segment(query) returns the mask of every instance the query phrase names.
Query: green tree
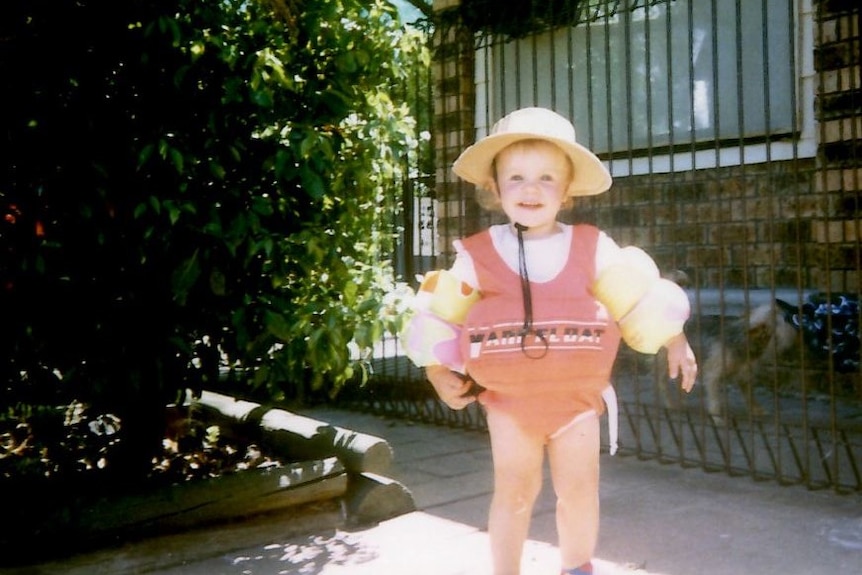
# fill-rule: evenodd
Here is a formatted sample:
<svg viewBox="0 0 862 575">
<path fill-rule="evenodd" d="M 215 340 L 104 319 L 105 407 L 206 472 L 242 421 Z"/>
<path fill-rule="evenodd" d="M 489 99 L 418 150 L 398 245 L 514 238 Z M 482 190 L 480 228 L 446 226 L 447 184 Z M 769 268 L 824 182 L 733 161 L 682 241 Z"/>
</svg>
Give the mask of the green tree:
<svg viewBox="0 0 862 575">
<path fill-rule="evenodd" d="M 395 285 L 389 257 L 405 159 L 418 147 L 409 109 L 390 96 L 416 66 L 428 65 L 424 39 L 399 25 L 394 7 L 382 0 L 243 0 L 158 2 L 142 0 L 11 0 L 0 7 L 0 65 L 6 102 L 2 124 L 6 153 L 0 185 L 0 338 L 0 404 L 7 419 L 79 400 L 120 418 L 121 430 L 114 471 L 139 477 L 160 445 L 163 407 L 185 389 L 212 385 L 224 365 L 254 374 L 248 385 L 276 399 L 292 398 L 307 388 L 334 392 L 361 369 L 362 353 L 383 333 L 392 318 L 383 298 Z"/>
</svg>

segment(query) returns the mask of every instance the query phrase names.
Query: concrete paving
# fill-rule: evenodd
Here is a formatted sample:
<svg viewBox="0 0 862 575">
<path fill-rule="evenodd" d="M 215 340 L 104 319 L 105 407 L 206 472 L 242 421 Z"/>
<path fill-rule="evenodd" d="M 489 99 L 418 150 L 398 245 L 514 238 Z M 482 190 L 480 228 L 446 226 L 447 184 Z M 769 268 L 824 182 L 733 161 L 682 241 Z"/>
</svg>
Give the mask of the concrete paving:
<svg viewBox="0 0 862 575">
<path fill-rule="evenodd" d="M 491 492 L 492 471 L 487 436 L 481 432 L 410 423 L 332 408 L 321 408 L 301 412 L 308 416 L 386 439 L 394 451 L 394 464 L 388 475 L 410 489 L 418 510 L 371 526 L 352 528 L 332 518 L 337 511 L 322 508 L 317 526 L 299 535 L 289 532 L 289 513 L 132 542 L 62 560 L 3 571 L 10 575 L 48 574 L 269 575 L 399 575 L 490 575 L 486 521 Z M 604 456 L 602 462 L 602 522 L 595 566 L 597 575 L 734 575 L 744 573 L 767 575 L 857 574 L 862 572 L 862 495 L 840 495 L 690 469 L 627 457 Z M 560 572 L 555 540 L 553 496 L 548 476 L 533 515 L 531 535 L 525 549 L 523 575 L 555 575 Z"/>
</svg>

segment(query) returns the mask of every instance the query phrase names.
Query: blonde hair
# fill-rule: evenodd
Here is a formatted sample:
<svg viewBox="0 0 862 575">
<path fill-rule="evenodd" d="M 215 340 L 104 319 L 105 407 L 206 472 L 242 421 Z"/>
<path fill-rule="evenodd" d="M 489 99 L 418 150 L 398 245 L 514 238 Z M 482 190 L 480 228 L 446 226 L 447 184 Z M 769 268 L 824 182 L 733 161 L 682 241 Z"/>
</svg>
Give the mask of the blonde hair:
<svg viewBox="0 0 862 575">
<path fill-rule="evenodd" d="M 494 181 L 489 181 L 481 185 L 476 185 L 476 200 L 479 206 L 487 211 L 496 212 L 502 212 L 502 204 L 498 192 L 493 189 Z M 525 139 L 513 143 L 497 153 L 492 162 L 492 174 L 496 180 L 496 161 L 498 156 L 505 150 L 509 150 L 515 148 L 530 149 L 546 145 L 556 146 L 545 140 L 539 139 Z M 566 196 L 561 206 L 561 210 L 571 209 L 574 204 L 573 196 L 567 191 Z M 575 166 L 569 161 L 570 170 L 569 173 L 569 180 L 572 181 L 574 177 Z"/>
</svg>

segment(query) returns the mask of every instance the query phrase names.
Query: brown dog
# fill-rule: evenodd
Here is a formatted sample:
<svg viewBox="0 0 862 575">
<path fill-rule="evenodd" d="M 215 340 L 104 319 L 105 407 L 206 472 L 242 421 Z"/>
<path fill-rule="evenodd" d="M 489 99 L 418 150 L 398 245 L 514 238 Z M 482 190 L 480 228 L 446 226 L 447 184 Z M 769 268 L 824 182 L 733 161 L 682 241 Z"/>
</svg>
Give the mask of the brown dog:
<svg viewBox="0 0 862 575">
<path fill-rule="evenodd" d="M 851 418 L 859 417 L 851 406 L 862 394 L 862 383 L 859 378 L 860 360 L 859 300 L 856 294 L 793 290 L 784 288 L 776 291 L 757 290 L 753 291 L 704 289 L 697 293 L 697 308 L 700 313 L 692 315 L 684 329 L 699 362 L 699 378 L 704 387 L 706 408 L 713 420 L 720 423 L 728 412 L 728 385 L 735 384 L 739 387 L 749 414 L 758 417 L 766 411 L 755 399 L 753 385 L 769 376 L 771 385 L 782 388 L 782 397 L 802 397 L 802 393 L 820 393 L 852 400 L 847 404 Z M 657 366 L 657 394 L 665 408 L 679 408 L 679 394 L 671 393 L 673 386 L 668 385 L 666 355 L 660 349 Z M 688 277 L 683 271 L 676 271 L 664 276 L 684 287 L 688 287 Z M 833 417 L 835 413 L 823 413 L 823 417 Z"/>
<path fill-rule="evenodd" d="M 794 346 L 799 339 L 799 332 L 791 319 L 797 308 L 779 299 L 757 306 L 741 316 L 702 315 L 691 317 L 686 326 L 686 334 L 698 359 L 700 376 L 705 390 L 707 411 L 716 423 L 721 421 L 727 410 L 726 397 L 723 387 L 733 382 L 739 386 L 749 411 L 753 415 L 758 416 L 764 414 L 764 409 L 753 397 L 752 384 L 765 365 Z M 677 407 L 677 397 L 671 397 L 667 383 L 667 361 L 662 350 L 657 359 L 662 372 L 658 382 L 659 393 L 665 407 Z"/>
<path fill-rule="evenodd" d="M 754 397 L 751 385 L 765 364 L 771 364 L 780 355 L 794 346 L 799 338 L 799 333 L 786 312 L 791 306 L 780 299 L 770 303 L 760 305 L 741 317 L 725 319 L 713 317 L 711 322 L 693 323 L 691 338 L 696 342 L 700 341 L 701 374 L 706 398 L 706 410 L 718 422 L 727 410 L 726 397 L 722 386 L 734 382 L 738 385 L 751 414 L 756 416 L 763 415 L 764 410 Z"/>
</svg>

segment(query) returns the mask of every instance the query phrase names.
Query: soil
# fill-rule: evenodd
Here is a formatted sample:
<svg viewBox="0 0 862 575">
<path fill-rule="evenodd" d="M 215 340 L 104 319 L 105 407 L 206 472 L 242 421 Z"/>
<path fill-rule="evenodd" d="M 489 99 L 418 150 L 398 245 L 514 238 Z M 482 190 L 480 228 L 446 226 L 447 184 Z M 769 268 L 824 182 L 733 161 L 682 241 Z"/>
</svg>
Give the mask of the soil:
<svg viewBox="0 0 862 575">
<path fill-rule="evenodd" d="M 196 418 L 184 408 L 168 407 L 166 428 L 160 452 L 153 458 L 150 474 L 134 487 L 118 480 L 111 463 L 118 444 L 120 421 L 108 415 L 92 416 L 84 405 L 74 404 L 67 408 L 64 421 L 48 423 L 38 418 L 31 421 L 16 422 L 0 419 L 0 488 L 7 497 L 0 529 L 0 563 L 24 561 L 38 548 L 40 554 L 51 553 L 59 556 L 99 541 L 89 541 L 77 523 L 92 501 L 137 493 L 153 493 L 167 486 L 194 482 L 247 470 L 283 466 L 282 461 L 264 452 L 254 438 L 236 429 L 223 429 Z"/>
<path fill-rule="evenodd" d="M 90 416 L 83 404 L 72 404 L 66 410 L 63 427 L 37 422 L 21 422 L 0 427 L 0 482 L 26 483 L 31 480 L 41 483 L 47 480 L 74 480 L 75 476 L 95 479 L 101 475 L 110 475 L 111 456 L 116 450 L 121 422 L 111 415 Z M 167 423 L 160 451 L 152 460 L 152 467 L 146 482 L 154 486 L 167 485 L 213 477 L 249 469 L 259 469 L 282 465 L 282 461 L 264 452 L 254 438 L 243 434 L 236 429 L 227 430 L 198 419 L 187 408 L 168 406 L 166 419 Z"/>
<path fill-rule="evenodd" d="M 153 460 L 152 478 L 170 484 L 217 476 L 249 469 L 263 469 L 269 467 L 280 466 L 283 462 L 265 453 L 253 438 L 242 435 L 234 429 L 227 432 L 218 426 L 209 425 L 190 416 L 186 410 L 180 410 L 174 418 L 169 407 L 168 425 L 160 456 Z"/>
</svg>

